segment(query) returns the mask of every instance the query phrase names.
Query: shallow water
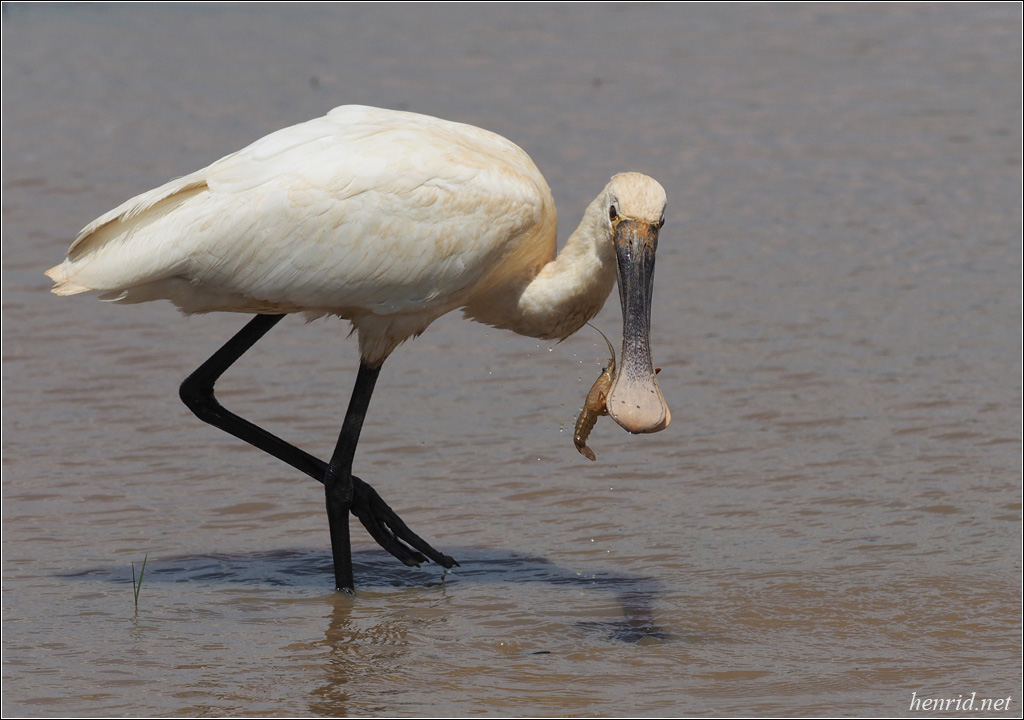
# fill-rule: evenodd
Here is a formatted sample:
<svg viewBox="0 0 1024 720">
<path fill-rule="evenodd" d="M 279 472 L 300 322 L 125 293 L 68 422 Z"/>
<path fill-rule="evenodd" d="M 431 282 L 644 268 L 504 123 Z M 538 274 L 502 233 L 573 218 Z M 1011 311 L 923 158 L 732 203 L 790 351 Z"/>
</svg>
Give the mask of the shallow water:
<svg viewBox="0 0 1024 720">
<path fill-rule="evenodd" d="M 1020 11 L 1006 5 L 533 6 L 4 6 L 3 387 L 3 710 L 5 715 L 906 715 L 913 697 L 1011 699 L 1009 715 L 1021 713 Z M 574 416 L 606 357 L 602 339 L 588 329 L 556 347 L 447 317 L 387 361 L 365 428 L 356 467 L 424 538 L 461 561 L 455 572 L 403 568 L 354 525 L 357 598 L 331 592 L 329 544 L 320 485 L 195 419 L 177 399 L 176 384 L 245 322 L 242 316 L 181 317 L 165 303 L 125 307 L 50 295 L 43 271 L 59 261 L 80 226 L 131 196 L 203 165 L 269 132 L 348 102 L 409 109 L 485 126 L 522 145 L 547 175 L 560 207 L 563 238 L 611 173 L 639 169 L 661 180 L 670 197 L 659 249 L 652 341 L 674 424 L 662 434 L 632 438 L 602 419 L 589 442 L 599 460 L 591 465 L 572 448 Z M 226 405 L 323 456 L 331 452 L 358 356 L 342 322 L 285 320 L 222 380 Z M 614 295 L 596 324 L 616 336 L 620 315 Z M 149 555 L 136 613 L 130 578 Z"/>
</svg>

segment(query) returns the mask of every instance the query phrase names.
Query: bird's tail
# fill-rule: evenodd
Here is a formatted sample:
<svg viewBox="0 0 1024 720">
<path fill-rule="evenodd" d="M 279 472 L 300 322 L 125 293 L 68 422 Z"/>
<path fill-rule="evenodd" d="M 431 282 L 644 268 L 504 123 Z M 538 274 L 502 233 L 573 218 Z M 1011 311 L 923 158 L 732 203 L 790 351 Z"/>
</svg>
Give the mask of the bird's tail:
<svg viewBox="0 0 1024 720">
<path fill-rule="evenodd" d="M 51 268 L 44 273 L 55 283 L 50 292 L 59 295 L 71 295 L 89 291 L 95 288 L 93 288 L 76 283 L 69 278 L 67 265 L 70 261 L 65 262 Z"/>
<path fill-rule="evenodd" d="M 104 299 L 115 300 L 124 299 L 127 290 L 173 275 L 187 256 L 187 250 L 173 242 L 175 231 L 181 231 L 169 218 L 173 209 L 206 190 L 205 181 L 194 175 L 171 182 L 134 198 L 97 219 L 84 228 L 70 247 L 64 262 L 49 269 L 45 273 L 54 283 L 51 291 L 58 295 L 71 295 L 94 290 L 102 291 Z"/>
</svg>

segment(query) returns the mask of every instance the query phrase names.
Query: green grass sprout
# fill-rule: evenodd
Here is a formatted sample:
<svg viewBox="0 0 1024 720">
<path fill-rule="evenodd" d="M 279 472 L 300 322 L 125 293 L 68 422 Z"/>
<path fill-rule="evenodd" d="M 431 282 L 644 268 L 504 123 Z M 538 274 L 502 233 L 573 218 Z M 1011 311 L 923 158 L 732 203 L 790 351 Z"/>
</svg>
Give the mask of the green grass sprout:
<svg viewBox="0 0 1024 720">
<path fill-rule="evenodd" d="M 132 564 L 133 586 L 135 606 L 136 614 L 138 610 L 138 601 L 148 557 L 148 552 L 144 558 L 139 574 L 137 583 L 136 581 L 134 561 Z"/>
</svg>

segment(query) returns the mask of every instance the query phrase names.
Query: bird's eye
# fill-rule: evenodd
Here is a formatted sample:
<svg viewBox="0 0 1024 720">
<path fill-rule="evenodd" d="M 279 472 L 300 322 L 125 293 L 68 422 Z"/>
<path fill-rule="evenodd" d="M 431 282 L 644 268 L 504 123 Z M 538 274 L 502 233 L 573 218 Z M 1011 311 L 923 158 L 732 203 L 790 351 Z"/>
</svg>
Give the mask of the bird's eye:
<svg viewBox="0 0 1024 720">
<path fill-rule="evenodd" d="M 617 207 L 612 203 L 609 210 L 609 219 L 612 221 L 616 220 L 618 216 Z"/>
</svg>

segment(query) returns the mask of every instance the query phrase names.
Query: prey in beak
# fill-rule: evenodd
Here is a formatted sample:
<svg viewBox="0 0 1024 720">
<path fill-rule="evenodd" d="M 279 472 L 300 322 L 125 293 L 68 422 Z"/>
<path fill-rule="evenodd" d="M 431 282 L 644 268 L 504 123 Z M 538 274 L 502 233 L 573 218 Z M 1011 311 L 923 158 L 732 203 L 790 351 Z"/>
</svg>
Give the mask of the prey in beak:
<svg viewBox="0 0 1024 720">
<path fill-rule="evenodd" d="M 620 359 L 606 401 L 607 410 L 613 420 L 630 433 L 650 433 L 662 430 L 670 424 L 671 414 L 659 387 L 651 356 L 649 336 L 655 259 L 659 231 L 663 222 L 651 223 L 623 216 L 613 219 L 613 236 L 617 257 L 617 277 L 623 318 L 622 349 Z"/>
</svg>

